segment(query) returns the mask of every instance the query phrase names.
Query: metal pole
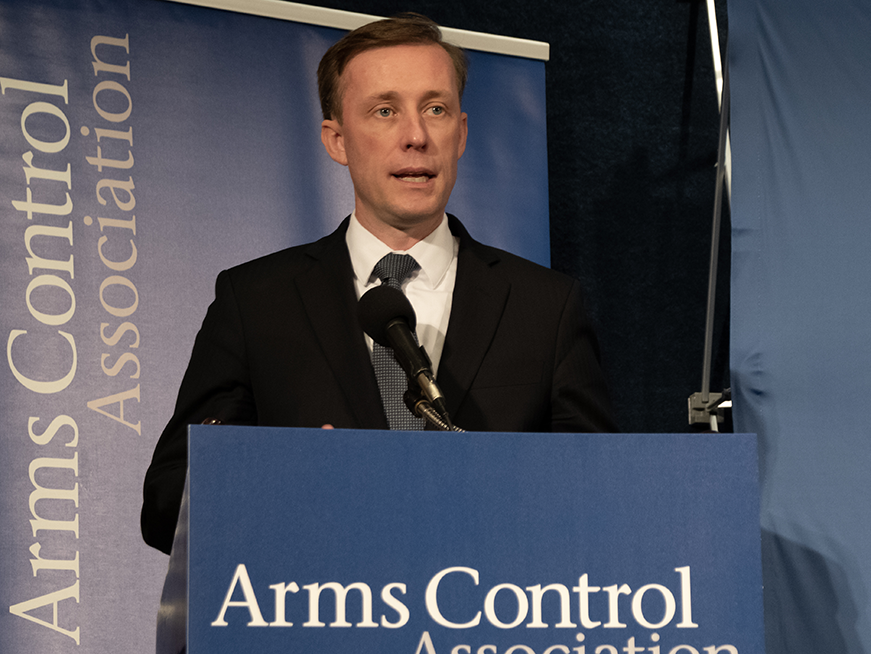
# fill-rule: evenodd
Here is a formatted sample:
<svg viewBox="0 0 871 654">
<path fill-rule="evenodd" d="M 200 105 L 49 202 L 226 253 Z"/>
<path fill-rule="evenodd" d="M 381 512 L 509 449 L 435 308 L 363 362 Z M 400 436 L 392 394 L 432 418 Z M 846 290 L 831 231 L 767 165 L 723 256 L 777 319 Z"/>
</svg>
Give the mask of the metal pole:
<svg viewBox="0 0 871 654">
<path fill-rule="evenodd" d="M 706 322 L 704 356 L 702 387 L 702 400 L 705 404 L 709 401 L 712 352 L 714 312 L 715 306 L 718 263 L 719 238 L 720 234 L 723 192 L 725 175 L 725 161 L 726 139 L 729 121 L 729 96 L 728 67 L 725 71 L 722 99 L 716 183 L 712 228 L 711 250 L 709 274 L 708 296 Z"/>
</svg>

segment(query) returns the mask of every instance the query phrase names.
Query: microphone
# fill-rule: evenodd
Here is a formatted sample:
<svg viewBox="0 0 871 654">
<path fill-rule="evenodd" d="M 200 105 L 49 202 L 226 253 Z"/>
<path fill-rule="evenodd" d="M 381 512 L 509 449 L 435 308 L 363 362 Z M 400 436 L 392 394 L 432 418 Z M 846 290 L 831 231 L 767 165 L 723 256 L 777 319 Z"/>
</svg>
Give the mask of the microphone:
<svg viewBox="0 0 871 654">
<path fill-rule="evenodd" d="M 425 397 L 445 420 L 450 425 L 444 397 L 434 379 L 431 361 L 424 348 L 415 341 L 412 331 L 416 325 L 416 314 L 407 297 L 399 289 L 383 284 L 366 292 L 361 298 L 358 304 L 358 316 L 364 331 L 377 343 L 383 346 L 392 348 L 397 361 L 410 379 L 417 383 Z"/>
</svg>

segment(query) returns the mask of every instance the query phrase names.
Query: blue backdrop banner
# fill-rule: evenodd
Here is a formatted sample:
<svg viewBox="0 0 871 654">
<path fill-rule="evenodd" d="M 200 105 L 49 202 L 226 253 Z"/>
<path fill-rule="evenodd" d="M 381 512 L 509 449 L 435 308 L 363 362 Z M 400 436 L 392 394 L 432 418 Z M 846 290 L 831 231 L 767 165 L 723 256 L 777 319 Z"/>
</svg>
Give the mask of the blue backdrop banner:
<svg viewBox="0 0 871 654">
<path fill-rule="evenodd" d="M 862 407 L 871 393 L 871 349 L 868 344 L 868 326 L 871 321 L 871 269 L 869 265 L 871 186 L 871 123 L 867 109 L 871 103 L 871 4 L 849 0 L 729 0 L 729 18 L 733 165 L 732 230 L 732 365 L 736 429 L 760 434 L 767 654 L 871 653 L 871 558 L 868 551 L 871 540 L 871 431 Z"/>
<path fill-rule="evenodd" d="M 156 611 L 167 558 L 142 544 L 138 527 L 142 480 L 158 435 L 169 416 L 194 337 L 213 295 L 212 284 L 220 269 L 330 232 L 354 206 L 348 173 L 328 158 L 319 140 L 321 120 L 314 73 L 323 51 L 343 33 L 327 27 L 154 0 L 0 0 L 0 328 L 6 347 L 0 382 L 0 521 L 0 652 L 153 652 Z M 449 210 L 461 217 L 474 236 L 546 264 L 549 257 L 543 62 L 474 50 L 464 109 L 469 113 L 470 138 Z"/>
</svg>

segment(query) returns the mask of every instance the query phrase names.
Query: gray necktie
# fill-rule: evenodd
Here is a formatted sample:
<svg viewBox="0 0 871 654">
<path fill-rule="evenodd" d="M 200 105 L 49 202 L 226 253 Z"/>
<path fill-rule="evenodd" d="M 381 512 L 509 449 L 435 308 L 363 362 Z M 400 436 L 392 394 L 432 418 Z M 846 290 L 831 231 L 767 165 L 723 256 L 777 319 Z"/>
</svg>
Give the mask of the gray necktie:
<svg viewBox="0 0 871 654">
<path fill-rule="evenodd" d="M 424 420 L 413 415 L 404 403 L 403 396 L 408 387 L 407 376 L 395 359 L 392 349 L 374 343 L 372 358 L 380 393 L 387 418 L 391 430 L 423 430 Z M 419 265 L 412 256 L 391 253 L 383 257 L 375 266 L 372 273 L 384 283 L 401 291 L 402 282 L 414 271 L 418 269 Z"/>
</svg>

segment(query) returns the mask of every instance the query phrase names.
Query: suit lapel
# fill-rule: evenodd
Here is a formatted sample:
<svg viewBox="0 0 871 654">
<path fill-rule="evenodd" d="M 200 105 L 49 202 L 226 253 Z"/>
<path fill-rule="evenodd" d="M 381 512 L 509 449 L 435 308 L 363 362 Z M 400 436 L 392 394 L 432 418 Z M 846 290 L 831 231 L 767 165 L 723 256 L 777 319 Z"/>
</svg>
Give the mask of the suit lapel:
<svg viewBox="0 0 871 654">
<path fill-rule="evenodd" d="M 446 398 L 449 414 L 455 415 L 462 403 L 480 367 L 501 320 L 510 290 L 510 283 L 492 269 L 492 265 L 498 262 L 498 254 L 473 240 L 458 221 L 452 217 L 451 228 L 453 233 L 460 237 L 457 272 L 448 328 L 438 374 L 438 383 Z"/>
<path fill-rule="evenodd" d="M 334 233 L 310 246 L 306 253 L 313 261 L 309 269 L 296 278 L 296 283 L 306 313 L 322 351 L 339 384 L 356 419 L 360 428 L 383 429 L 388 428 L 368 350 L 357 316 L 357 300 L 353 282 L 353 272 L 344 237 L 347 226 L 347 219 Z"/>
</svg>

